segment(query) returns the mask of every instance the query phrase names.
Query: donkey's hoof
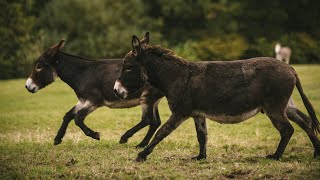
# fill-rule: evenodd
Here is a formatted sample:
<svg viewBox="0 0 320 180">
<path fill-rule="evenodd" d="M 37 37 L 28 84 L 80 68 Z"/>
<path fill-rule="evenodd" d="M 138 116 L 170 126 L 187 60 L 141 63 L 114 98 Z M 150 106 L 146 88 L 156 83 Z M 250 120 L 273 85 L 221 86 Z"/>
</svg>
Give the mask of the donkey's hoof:
<svg viewBox="0 0 320 180">
<path fill-rule="evenodd" d="M 121 136 L 121 139 L 119 141 L 120 144 L 124 144 L 127 143 L 128 139 L 122 138 Z"/>
<path fill-rule="evenodd" d="M 207 158 L 205 156 L 201 156 L 200 155 L 190 158 L 193 160 L 203 160 Z"/>
<path fill-rule="evenodd" d="M 93 139 L 100 140 L 100 133 L 98 132 L 94 132 L 93 136 L 92 137 Z"/>
<path fill-rule="evenodd" d="M 55 138 L 54 143 L 54 145 L 58 145 L 62 142 L 61 138 L 60 140 L 56 140 Z"/>
<path fill-rule="evenodd" d="M 138 155 L 136 159 L 136 162 L 145 162 L 146 161 L 146 157 L 142 157 Z"/>
<path fill-rule="evenodd" d="M 279 160 L 281 158 L 278 156 L 273 154 L 271 155 L 267 155 L 266 158 L 268 159 Z"/>
</svg>

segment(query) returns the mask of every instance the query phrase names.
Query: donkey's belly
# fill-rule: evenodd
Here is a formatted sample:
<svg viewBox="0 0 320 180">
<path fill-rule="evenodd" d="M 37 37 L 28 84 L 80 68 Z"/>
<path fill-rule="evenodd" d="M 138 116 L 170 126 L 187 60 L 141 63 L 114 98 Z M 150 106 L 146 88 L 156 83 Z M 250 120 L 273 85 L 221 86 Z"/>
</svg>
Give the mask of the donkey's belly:
<svg viewBox="0 0 320 180">
<path fill-rule="evenodd" d="M 258 108 L 245 112 L 235 115 L 229 115 L 225 114 L 217 115 L 212 114 L 201 111 L 195 110 L 197 111 L 193 111 L 192 116 L 203 116 L 211 120 L 215 121 L 219 123 L 226 124 L 232 124 L 241 122 L 250 118 L 254 116 L 261 111 L 261 108 Z"/>
<path fill-rule="evenodd" d="M 134 107 L 138 105 L 140 105 L 140 101 L 139 98 L 135 98 L 137 99 L 124 100 L 112 101 L 105 101 L 104 105 L 110 108 L 129 108 Z"/>
</svg>

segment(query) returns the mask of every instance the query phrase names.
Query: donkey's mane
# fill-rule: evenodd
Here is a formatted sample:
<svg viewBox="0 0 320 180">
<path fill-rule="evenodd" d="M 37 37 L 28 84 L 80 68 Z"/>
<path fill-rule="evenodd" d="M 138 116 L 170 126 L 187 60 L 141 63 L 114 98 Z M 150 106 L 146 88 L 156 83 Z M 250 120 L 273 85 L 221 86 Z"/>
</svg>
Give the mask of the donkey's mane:
<svg viewBox="0 0 320 180">
<path fill-rule="evenodd" d="M 164 60 L 172 61 L 181 63 L 182 64 L 188 64 L 188 62 L 183 58 L 175 54 L 172 50 L 165 48 L 162 47 L 158 45 L 153 45 L 155 46 L 148 45 L 146 49 L 145 50 L 146 54 L 152 54 L 156 55 L 160 57 Z"/>
<path fill-rule="evenodd" d="M 89 62 L 101 62 L 106 61 L 119 60 L 117 59 L 92 59 L 76 55 L 71 54 L 64 52 L 60 51 L 58 52 L 64 55 L 72 57 L 78 59 L 76 60 L 81 60 Z"/>
<path fill-rule="evenodd" d="M 92 59 L 80 56 L 71 54 L 65 52 L 59 51 L 60 54 L 61 52 L 61 54 L 73 57 L 79 59 L 86 61 L 94 61 L 92 62 L 97 61 L 99 60 L 97 59 Z"/>
</svg>

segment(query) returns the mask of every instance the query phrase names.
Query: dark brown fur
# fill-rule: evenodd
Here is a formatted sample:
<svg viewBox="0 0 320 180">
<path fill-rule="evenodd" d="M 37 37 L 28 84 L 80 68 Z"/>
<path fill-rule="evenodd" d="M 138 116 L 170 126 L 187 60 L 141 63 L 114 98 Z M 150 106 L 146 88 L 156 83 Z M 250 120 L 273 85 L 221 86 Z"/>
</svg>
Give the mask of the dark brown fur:
<svg viewBox="0 0 320 180">
<path fill-rule="evenodd" d="M 149 86 L 140 89 L 135 93 L 131 95 L 125 100 L 119 100 L 115 95 L 113 91 L 113 86 L 116 79 L 120 74 L 122 63 L 122 59 L 106 60 L 93 60 L 72 55 L 58 51 L 63 47 L 64 41 L 63 39 L 60 43 L 53 46 L 45 52 L 39 58 L 34 64 L 33 70 L 27 82 L 26 88 L 33 93 L 42 88 L 54 82 L 56 76 L 59 77 L 73 89 L 79 100 L 79 103 L 70 109 L 65 115 L 61 126 L 54 140 L 55 145 L 60 144 L 66 132 L 67 127 L 70 121 L 74 119 L 76 124 L 81 128 L 86 135 L 98 140 L 100 139 L 100 134 L 92 130 L 84 124 L 85 117 L 98 108 L 103 106 L 107 106 L 111 108 L 130 108 L 141 104 L 143 112 L 141 122 L 126 132 L 121 138 L 120 143 L 126 143 L 128 139 L 138 131 L 146 126 L 150 125 L 149 131 L 138 147 L 142 147 L 146 146 L 157 129 L 160 125 L 160 117 L 158 111 L 158 102 L 164 96 L 153 88 Z"/>
<path fill-rule="evenodd" d="M 206 117 L 221 123 L 239 123 L 253 116 L 263 110 L 270 119 L 275 128 L 280 132 L 281 139 L 276 152 L 268 157 L 275 159 L 279 159 L 282 155 L 292 135 L 294 130 L 289 121 L 288 117 L 299 125 L 306 131 L 314 146 L 315 150 L 314 156 L 320 156 L 320 143 L 315 133 L 319 130 L 319 124 L 311 104 L 307 99 L 303 92 L 297 75 L 293 68 L 288 65 L 273 58 L 266 57 L 224 62 L 203 62 L 195 63 L 186 61 L 182 58 L 175 56 L 170 50 L 164 49 L 158 46 L 148 46 L 140 42 L 138 38 L 133 35 L 132 44 L 132 52 L 128 53 L 125 57 L 121 75 L 118 79 L 127 90 L 127 95 L 137 90 L 129 87 L 140 87 L 134 82 L 129 82 L 122 77 L 128 76 L 126 67 L 131 66 L 142 69 L 139 73 L 131 74 L 135 79 L 139 79 L 149 83 L 156 88 L 166 96 L 172 114 L 168 121 L 161 127 L 149 145 L 138 155 L 137 160 L 142 162 L 151 153 L 154 147 L 189 117 Z M 288 100 L 292 93 L 294 86 L 297 86 L 304 103 L 311 117 L 302 119 L 296 115 L 302 112 L 294 107 L 287 108 Z M 207 134 L 205 128 L 197 128 L 197 134 Z M 199 145 L 205 147 L 205 138 Z M 205 157 L 204 153 L 200 153 Z"/>
</svg>

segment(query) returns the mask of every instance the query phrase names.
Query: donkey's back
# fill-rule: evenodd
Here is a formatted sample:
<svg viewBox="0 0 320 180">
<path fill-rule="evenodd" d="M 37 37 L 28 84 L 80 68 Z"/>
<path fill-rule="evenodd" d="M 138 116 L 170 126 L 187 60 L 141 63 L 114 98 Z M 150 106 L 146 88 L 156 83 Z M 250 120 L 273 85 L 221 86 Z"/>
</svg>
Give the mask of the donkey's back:
<svg viewBox="0 0 320 180">
<path fill-rule="evenodd" d="M 73 79 L 74 84 L 73 87 L 75 90 L 75 92 L 80 99 L 89 100 L 91 104 L 95 104 L 97 106 L 107 106 L 111 108 L 127 108 L 139 105 L 140 104 L 139 100 L 142 93 L 142 90 L 133 95 L 124 101 L 119 100 L 114 93 L 113 90 L 114 83 L 121 72 L 122 64 L 122 59 L 110 59 L 112 60 L 104 59 L 94 61 L 78 66 L 83 66 L 75 68 L 79 71 L 77 76 L 73 76 L 74 80 Z"/>
<path fill-rule="evenodd" d="M 237 123 L 249 118 L 261 111 L 261 109 L 267 110 L 275 108 L 285 108 L 296 82 L 295 70 L 285 63 L 272 58 L 266 58 L 262 57 L 245 60 L 240 60 L 225 62 L 208 62 L 196 64 L 198 68 L 202 69 L 199 74 L 194 76 L 192 85 L 194 92 L 192 92 L 193 109 L 193 114 L 200 115 L 204 115 L 209 118 L 224 123 Z M 276 101 L 279 107 L 273 107 Z"/>
</svg>

